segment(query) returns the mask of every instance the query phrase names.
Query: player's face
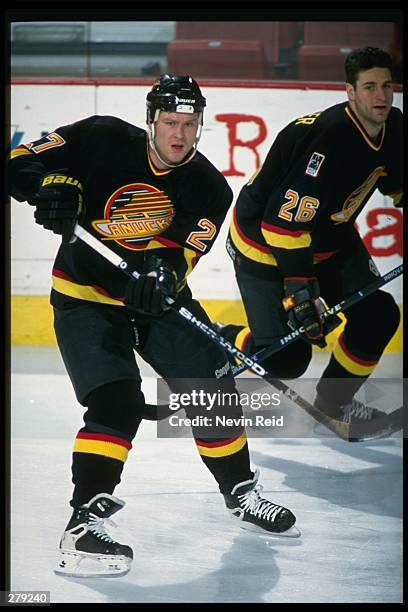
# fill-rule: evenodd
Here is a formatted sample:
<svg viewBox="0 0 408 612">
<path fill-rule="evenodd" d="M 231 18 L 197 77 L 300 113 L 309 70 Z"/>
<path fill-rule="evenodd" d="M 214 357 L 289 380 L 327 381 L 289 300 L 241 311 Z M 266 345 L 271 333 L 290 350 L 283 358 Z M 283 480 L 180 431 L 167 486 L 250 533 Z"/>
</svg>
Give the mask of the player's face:
<svg viewBox="0 0 408 612">
<path fill-rule="evenodd" d="M 393 85 L 390 72 L 388 68 L 374 68 L 360 72 L 355 87 L 347 83 L 347 91 L 351 106 L 369 133 L 379 131 L 387 118 L 391 108 L 393 100 Z"/>
<path fill-rule="evenodd" d="M 161 111 L 155 125 L 155 144 L 158 152 L 164 161 L 173 164 L 180 163 L 192 148 L 196 138 L 198 127 L 198 114 L 167 112 Z"/>
</svg>

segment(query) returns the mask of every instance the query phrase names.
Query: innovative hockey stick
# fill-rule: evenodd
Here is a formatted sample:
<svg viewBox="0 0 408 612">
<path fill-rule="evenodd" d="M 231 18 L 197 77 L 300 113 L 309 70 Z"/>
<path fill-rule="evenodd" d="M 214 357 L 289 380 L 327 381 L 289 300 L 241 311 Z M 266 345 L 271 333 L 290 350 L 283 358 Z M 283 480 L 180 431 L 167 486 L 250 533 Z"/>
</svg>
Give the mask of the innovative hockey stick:
<svg viewBox="0 0 408 612">
<path fill-rule="evenodd" d="M 268 372 L 253 359 L 255 358 L 246 355 L 201 321 L 197 320 L 195 316 L 185 307 L 177 308 L 174 305 L 174 301 L 168 299 L 169 306 L 182 317 L 205 334 L 231 354 L 242 362 L 243 367 L 240 371 L 250 368 L 255 373 L 263 377 L 268 377 Z M 290 388 L 286 384 L 279 380 L 267 379 L 269 383 L 278 389 L 317 420 L 322 423 L 342 438 L 346 440 L 350 440 L 350 429 L 348 424 L 329 417 L 320 411 Z M 140 275 L 136 270 L 131 270 L 127 262 L 97 239 L 80 225 L 76 224 L 73 233 L 85 243 L 111 263 L 120 269 L 131 278 L 138 279 Z M 286 345 L 285 343 L 279 347 L 281 348 Z M 401 270 L 397 276 L 402 272 L 402 265 Z"/>
<path fill-rule="evenodd" d="M 327 319 L 329 316 L 343 312 L 358 302 L 362 300 L 389 282 L 402 274 L 403 270 L 403 264 L 399 265 L 365 287 L 359 290 L 347 298 L 344 299 L 334 306 L 323 312 L 321 316 L 323 320 Z M 300 338 L 304 330 L 303 328 L 299 328 L 291 332 L 276 339 L 269 345 L 258 351 L 250 356 L 252 360 L 258 362 L 263 360 L 277 352 L 286 346 Z M 236 376 L 246 369 L 245 362 L 232 367 L 233 376 Z"/>
<path fill-rule="evenodd" d="M 364 435 L 372 438 L 388 436 L 402 428 L 402 406 L 392 412 L 370 422 L 360 425 L 345 423 L 329 417 L 299 395 L 282 381 L 278 379 L 266 378 L 267 382 L 280 391 L 317 420 L 342 438 L 349 441 L 356 441 L 364 439 Z M 323 313 L 322 318 L 324 319 L 333 314 L 337 314 L 346 310 L 353 305 L 362 300 L 389 282 L 402 274 L 403 270 L 403 264 L 401 264 L 365 287 L 340 302 Z M 302 329 L 299 329 L 279 338 L 270 345 L 251 355 L 251 359 L 259 361 L 270 356 L 301 337 Z M 232 367 L 233 376 L 236 376 L 246 369 L 246 364 L 242 363 Z"/>
<path fill-rule="evenodd" d="M 175 305 L 175 301 L 170 298 L 165 298 L 171 309 L 194 327 L 198 329 L 223 348 L 235 358 L 239 359 L 245 365 L 245 369 L 249 368 L 256 374 L 260 376 L 266 376 L 268 373 L 264 368 L 249 356 L 245 354 L 219 334 L 210 326 L 196 318 L 195 315 L 183 306 L 179 308 Z M 77 223 L 74 228 L 73 234 L 79 238 L 103 257 L 130 277 L 137 280 L 140 276 L 139 272 L 132 270 L 127 262 L 101 242 L 81 226 Z"/>
</svg>

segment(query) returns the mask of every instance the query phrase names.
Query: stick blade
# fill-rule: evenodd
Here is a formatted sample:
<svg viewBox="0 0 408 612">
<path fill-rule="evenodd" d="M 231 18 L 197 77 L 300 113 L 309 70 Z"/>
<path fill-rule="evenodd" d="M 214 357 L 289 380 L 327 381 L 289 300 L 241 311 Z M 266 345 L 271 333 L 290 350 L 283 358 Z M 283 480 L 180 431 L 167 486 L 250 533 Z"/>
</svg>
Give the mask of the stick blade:
<svg viewBox="0 0 408 612">
<path fill-rule="evenodd" d="M 375 419 L 367 423 L 355 424 L 351 424 L 349 427 L 349 441 L 354 442 L 377 439 L 386 438 L 390 436 L 394 433 L 401 430 L 403 426 L 403 405 L 397 409 L 381 418 Z"/>
<path fill-rule="evenodd" d="M 403 425 L 403 405 L 392 412 L 383 416 L 364 423 L 348 423 L 328 416 L 316 408 L 308 411 L 316 420 L 344 440 L 350 442 L 360 442 L 370 440 L 385 438 L 402 429 Z"/>
</svg>

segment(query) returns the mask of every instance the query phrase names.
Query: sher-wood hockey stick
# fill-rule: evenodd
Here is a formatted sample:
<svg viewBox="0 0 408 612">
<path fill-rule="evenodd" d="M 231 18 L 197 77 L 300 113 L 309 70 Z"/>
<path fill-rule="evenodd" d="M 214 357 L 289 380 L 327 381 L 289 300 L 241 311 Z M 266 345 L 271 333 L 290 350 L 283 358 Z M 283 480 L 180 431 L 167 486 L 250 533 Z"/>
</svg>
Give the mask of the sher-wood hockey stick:
<svg viewBox="0 0 408 612">
<path fill-rule="evenodd" d="M 260 376 L 267 376 L 268 374 L 264 368 L 249 356 L 245 354 L 215 331 L 214 329 L 198 319 L 188 309 L 183 306 L 179 308 L 175 305 L 175 301 L 170 298 L 166 298 L 168 305 L 182 318 L 206 335 L 223 348 L 235 358 L 239 359 L 245 365 L 245 369 L 249 368 L 256 374 Z M 140 275 L 136 270 L 132 270 L 127 262 L 101 242 L 81 226 L 77 223 L 74 228 L 73 234 L 79 238 L 94 250 L 115 266 L 120 269 L 131 278 L 138 279 Z"/>
<path fill-rule="evenodd" d="M 178 308 L 174 306 L 174 300 L 168 300 L 170 307 L 182 317 L 205 334 L 231 354 L 242 362 L 243 367 L 240 371 L 250 368 L 255 373 L 263 377 L 267 377 L 268 373 L 254 358 L 246 355 L 201 321 L 197 320 L 195 316 L 185 307 Z M 274 386 L 312 416 L 342 438 L 346 440 L 351 439 L 349 425 L 329 417 L 320 411 L 281 381 L 268 379 L 269 383 Z M 76 224 L 73 233 L 90 247 L 130 277 L 137 279 L 141 275 L 136 271 L 131 269 L 126 261 L 102 243 L 80 225 Z M 277 350 L 288 344 L 284 342 Z M 400 425 L 392 431 L 400 429 Z M 395 411 L 391 414 L 395 414 L 399 411 Z M 402 272 L 402 265 L 401 270 L 397 276 Z M 400 422 L 400 417 L 396 420 Z"/>
</svg>

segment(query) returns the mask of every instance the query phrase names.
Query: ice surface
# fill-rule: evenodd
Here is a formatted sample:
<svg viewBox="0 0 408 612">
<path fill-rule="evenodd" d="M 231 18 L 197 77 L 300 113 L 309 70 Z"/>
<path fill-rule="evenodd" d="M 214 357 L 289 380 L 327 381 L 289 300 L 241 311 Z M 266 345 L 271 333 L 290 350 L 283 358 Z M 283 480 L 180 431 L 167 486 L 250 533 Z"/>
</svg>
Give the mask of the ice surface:
<svg viewBox="0 0 408 612">
<path fill-rule="evenodd" d="M 352 444 L 333 437 L 314 439 L 278 438 L 249 438 L 252 465 L 260 467 L 265 496 L 293 510 L 303 537 L 292 540 L 261 537 L 242 531 L 229 516 L 211 475 L 201 462 L 192 439 L 157 439 L 155 423 L 144 421 L 140 428 L 115 495 L 127 502 L 125 508 L 114 517 L 119 527 L 111 532 L 117 540 L 132 546 L 135 557 L 131 572 L 122 578 L 79 579 L 58 577 L 53 572 L 60 535 L 70 515 L 71 476 L 70 469 L 73 440 L 82 423 L 82 408 L 78 405 L 56 348 L 15 347 L 13 351 L 11 385 L 12 404 L 11 487 L 11 587 L 15 590 L 50 590 L 52 602 L 116 603 L 247 602 L 301 603 L 306 602 L 402 602 L 402 441 L 398 433 L 388 439 Z M 401 377 L 401 356 L 386 354 L 378 371 L 378 377 Z M 153 400 L 155 383 L 151 369 L 142 364 L 144 393 Z M 322 354 L 308 371 L 309 376 L 318 376 L 328 355 Z"/>
</svg>

